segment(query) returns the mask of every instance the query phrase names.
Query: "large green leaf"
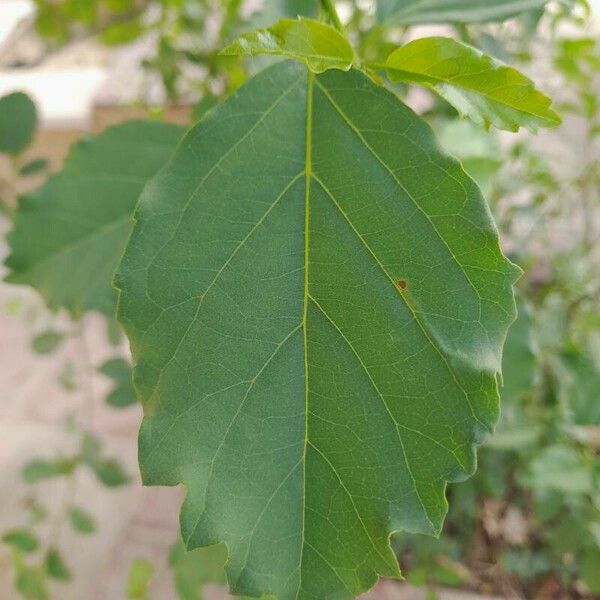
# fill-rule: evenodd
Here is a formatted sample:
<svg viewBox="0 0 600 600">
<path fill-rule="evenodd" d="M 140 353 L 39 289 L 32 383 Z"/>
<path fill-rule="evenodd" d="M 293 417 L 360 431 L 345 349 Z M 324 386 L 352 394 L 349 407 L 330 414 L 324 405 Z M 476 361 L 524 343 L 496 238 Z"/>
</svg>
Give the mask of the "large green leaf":
<svg viewBox="0 0 600 600">
<path fill-rule="evenodd" d="M 135 363 L 134 379 L 145 411 L 138 447 L 143 481 L 150 485 L 185 484 L 188 491 L 181 518 L 183 536 L 189 549 L 224 541 L 229 549 L 228 580 L 235 594 L 271 593 L 281 600 L 353 597 L 374 584 L 378 576 L 398 576 L 398 565 L 388 542 L 392 530 L 438 533 L 446 511 L 445 482 L 463 477 L 475 467 L 474 447 L 492 428 L 498 416 L 497 377 L 506 330 L 515 315 L 511 284 L 519 271 L 500 253 L 496 231 L 481 193 L 456 162 L 440 150 L 428 126 L 392 94 L 358 71 L 330 71 L 315 77 L 298 64 L 282 62 L 262 72 L 209 114 L 187 135 L 174 156 L 145 189 L 135 214 L 136 224 L 115 281 L 120 293 L 119 316 L 129 335 Z"/>
<path fill-rule="evenodd" d="M 10 270 L 7 281 L 33 286 L 52 309 L 65 308 L 75 315 L 94 309 L 111 315 L 114 311 L 115 294 L 111 286 L 112 276 L 125 246 L 131 227 L 131 215 L 138 197 L 147 180 L 163 165 L 183 133 L 180 126 L 148 121 L 134 121 L 113 127 L 98 135 L 79 141 L 72 149 L 62 171 L 49 179 L 45 185 L 20 199 L 13 231 L 8 236 L 11 252 L 6 262 Z"/>
<path fill-rule="evenodd" d="M 475 23 L 501 21 L 518 15 L 526 11 L 543 7 L 549 0 L 378 0 L 378 8 L 377 15 L 379 20 L 401 24 L 446 23 L 452 22 Z"/>
<path fill-rule="evenodd" d="M 270 55 L 290 57 L 305 63 L 312 72 L 321 73 L 329 69 L 335 68 L 348 71 L 355 60 L 354 50 L 346 38 L 340 33 L 328 25 L 311 19 L 299 18 L 297 19 L 283 19 L 266 29 L 253 30 L 242 35 L 220 53 L 226 55 Z"/>
<path fill-rule="evenodd" d="M 551 100 L 536 89 L 532 81 L 517 70 L 498 61 L 470 46 L 446 37 L 430 37 L 415 40 L 395 50 L 386 61 L 387 72 L 393 80 L 421 83 L 431 88 L 450 103 L 462 114 L 485 126 L 493 125 L 501 129 L 516 131 L 523 125 L 533 131 L 540 127 L 551 127 L 560 124 L 560 117 L 550 108 Z"/>
</svg>

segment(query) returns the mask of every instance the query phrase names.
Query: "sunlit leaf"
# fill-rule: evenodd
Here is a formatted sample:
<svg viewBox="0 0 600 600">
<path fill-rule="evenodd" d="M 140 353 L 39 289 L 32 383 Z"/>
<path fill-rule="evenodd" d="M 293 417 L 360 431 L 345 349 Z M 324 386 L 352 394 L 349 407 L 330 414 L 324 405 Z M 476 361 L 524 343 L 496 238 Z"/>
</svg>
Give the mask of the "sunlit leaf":
<svg viewBox="0 0 600 600">
<path fill-rule="evenodd" d="M 534 131 L 541 127 L 552 127 L 560 124 L 560 117 L 550 108 L 551 100 L 535 88 L 534 83 L 518 71 L 482 53 L 476 49 L 451 38 L 441 37 L 430 37 L 415 40 L 395 50 L 387 59 L 386 65 L 389 76 L 394 80 L 419 83 L 428 86 L 450 103 L 462 114 L 487 127 L 491 125 L 501 129 L 516 131 L 522 126 Z"/>
<path fill-rule="evenodd" d="M 321 73 L 329 69 L 349 70 L 355 59 L 354 50 L 346 38 L 333 28 L 326 24 L 310 19 L 300 18 L 298 19 L 284 19 L 266 29 L 254 30 L 240 36 L 230 45 L 220 53 L 226 55 L 277 55 L 295 59 L 305 63 L 312 72 Z"/>
<path fill-rule="evenodd" d="M 132 562 L 129 568 L 127 578 L 127 595 L 130 600 L 143 600 L 148 598 L 150 580 L 151 581 L 154 574 L 154 565 L 147 558 L 135 558 Z"/>
</svg>

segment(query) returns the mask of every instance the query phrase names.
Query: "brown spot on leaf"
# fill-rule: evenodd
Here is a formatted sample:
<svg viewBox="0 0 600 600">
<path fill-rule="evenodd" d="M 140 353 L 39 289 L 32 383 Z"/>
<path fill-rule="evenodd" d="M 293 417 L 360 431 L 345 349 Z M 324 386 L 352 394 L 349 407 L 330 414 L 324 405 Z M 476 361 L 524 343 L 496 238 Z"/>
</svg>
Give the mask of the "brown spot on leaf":
<svg viewBox="0 0 600 600">
<path fill-rule="evenodd" d="M 398 287 L 403 290 L 407 288 L 407 284 L 406 280 L 402 279 L 400 279 L 396 281 Z"/>
</svg>

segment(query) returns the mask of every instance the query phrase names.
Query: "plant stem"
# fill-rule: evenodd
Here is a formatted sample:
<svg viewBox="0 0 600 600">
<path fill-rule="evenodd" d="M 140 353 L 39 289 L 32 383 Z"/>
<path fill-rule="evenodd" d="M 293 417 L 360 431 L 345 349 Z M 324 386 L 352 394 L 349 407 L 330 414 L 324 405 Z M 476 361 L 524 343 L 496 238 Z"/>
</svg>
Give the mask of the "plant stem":
<svg viewBox="0 0 600 600">
<path fill-rule="evenodd" d="M 321 0 L 322 5 L 325 11 L 333 23 L 335 27 L 339 32 L 343 32 L 343 26 L 340 20 L 339 16 L 335 7 L 334 0 Z"/>
</svg>

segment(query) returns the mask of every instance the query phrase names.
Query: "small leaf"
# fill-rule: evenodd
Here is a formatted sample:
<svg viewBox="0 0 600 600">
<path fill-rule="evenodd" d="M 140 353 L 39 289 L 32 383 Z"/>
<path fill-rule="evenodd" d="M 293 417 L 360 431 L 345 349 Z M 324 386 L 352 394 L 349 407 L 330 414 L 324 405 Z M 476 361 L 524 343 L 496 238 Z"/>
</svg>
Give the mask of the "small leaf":
<svg viewBox="0 0 600 600">
<path fill-rule="evenodd" d="M 387 21 L 392 24 L 403 24 L 408 25 L 432 23 L 450 23 L 454 22 L 471 23 L 481 23 L 502 21 L 529 10 L 543 7 L 549 0 L 378 0 L 377 7 L 377 16 L 380 21 Z"/>
<path fill-rule="evenodd" d="M 24 176 L 28 176 L 36 174 L 44 170 L 48 167 L 48 160 L 41 158 L 37 158 L 39 159 L 34 159 L 22 166 L 19 171 L 20 175 Z"/>
<path fill-rule="evenodd" d="M 129 568 L 127 578 L 127 594 L 129 599 L 134 600 L 145 600 L 148 596 L 148 592 L 149 584 L 154 574 L 154 566 L 147 558 L 135 558 L 132 562 Z"/>
<path fill-rule="evenodd" d="M 39 545 L 39 541 L 35 533 L 28 529 L 24 528 L 15 528 L 4 533 L 2 537 L 3 542 L 23 552 L 29 553 L 36 551 Z"/>
<path fill-rule="evenodd" d="M 0 152 L 4 152 L 12 155 L 18 154 L 26 148 L 32 140 L 37 124 L 37 113 L 35 105 L 31 99 L 25 94 L 21 92 L 15 92 L 0 98 Z"/>
<path fill-rule="evenodd" d="M 115 293 L 111 286 L 111 279 L 130 232 L 132 213 L 139 194 L 146 182 L 166 160 L 180 138 L 183 128 L 174 125 L 148 121 L 131 121 L 110 128 L 100 134 L 79 141 L 72 148 L 62 171 L 50 177 L 42 187 L 21 197 L 17 208 L 13 230 L 8 236 L 11 252 L 5 263 L 11 269 L 6 281 L 32 286 L 42 295 L 51 309 L 65 308 L 76 316 L 88 310 L 98 310 L 112 316 L 115 306 Z"/>
<path fill-rule="evenodd" d="M 101 459 L 94 462 L 91 466 L 98 480 L 108 487 L 117 487 L 129 483 L 130 478 L 124 471 L 120 463 L 113 459 Z"/>
<path fill-rule="evenodd" d="M 343 35 L 327 24 L 310 19 L 301 18 L 295 19 L 283 19 L 269 28 L 256 30 L 243 34 L 220 53 L 226 55 L 248 55 L 252 56 L 261 54 L 285 56 L 305 63 L 310 70 L 316 73 L 321 73 L 329 69 L 349 70 L 353 65 L 355 58 L 354 50 L 348 41 Z"/>
<path fill-rule="evenodd" d="M 35 353 L 44 355 L 52 353 L 60 344 L 65 339 L 65 334 L 61 332 L 53 330 L 47 330 L 35 336 L 30 344 Z"/>
<path fill-rule="evenodd" d="M 63 581 L 71 580 L 71 574 L 62 557 L 58 550 L 54 548 L 50 548 L 47 553 L 45 559 L 45 568 L 47 573 L 51 578 Z"/>
<path fill-rule="evenodd" d="M 551 100 L 536 89 L 532 81 L 515 69 L 500 62 L 472 47 L 450 38 L 440 37 L 429 37 L 415 40 L 395 50 L 387 59 L 386 65 L 389 77 L 396 81 L 419 83 L 431 88 L 456 108 L 462 114 L 487 127 L 491 126 L 515 132 L 522 126 L 534 131 L 541 127 L 553 127 L 561 123 L 559 116 L 550 108 Z"/>
<path fill-rule="evenodd" d="M 113 380 L 115 384 L 113 388 L 107 397 L 106 401 L 110 406 L 121 408 L 130 406 L 137 401 L 133 385 L 132 378 L 131 366 L 124 358 L 114 358 L 108 360 L 97 370 Z"/>
<path fill-rule="evenodd" d="M 25 464 L 22 470 L 22 477 L 27 483 L 34 484 L 44 480 L 56 477 L 68 475 L 72 473 L 76 463 L 73 459 L 60 459 L 52 460 L 34 459 Z"/>
<path fill-rule="evenodd" d="M 26 566 L 21 566 L 18 570 L 16 580 L 16 587 L 19 592 L 25 598 L 33 600 L 47 600 L 49 596 L 46 586 L 46 575 L 43 569 Z"/>
<path fill-rule="evenodd" d="M 85 534 L 92 534 L 96 529 L 93 518 L 86 512 L 80 508 L 74 506 L 70 508 L 68 513 L 70 521 L 74 529 L 80 533 Z"/>
</svg>

